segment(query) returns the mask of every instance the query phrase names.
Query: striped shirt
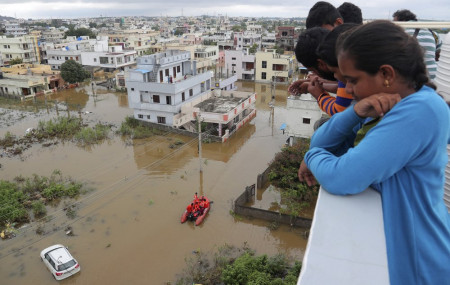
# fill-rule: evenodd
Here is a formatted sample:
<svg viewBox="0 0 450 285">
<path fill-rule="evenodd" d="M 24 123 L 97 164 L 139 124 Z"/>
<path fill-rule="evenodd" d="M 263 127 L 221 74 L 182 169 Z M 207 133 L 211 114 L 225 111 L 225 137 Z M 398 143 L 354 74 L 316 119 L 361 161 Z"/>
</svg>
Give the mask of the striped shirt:
<svg viewBox="0 0 450 285">
<path fill-rule="evenodd" d="M 424 58 L 425 64 L 427 68 L 430 79 L 434 78 L 436 74 L 437 66 L 435 59 L 436 53 L 436 41 L 433 35 L 430 30 L 426 29 L 420 29 L 418 34 L 416 38 L 417 38 L 419 44 L 424 50 Z M 406 33 L 413 37 L 415 29 L 405 29 Z"/>
<path fill-rule="evenodd" d="M 317 101 L 320 108 L 324 112 L 331 116 L 346 109 L 351 103 L 353 99 L 351 95 L 346 93 L 345 89 L 345 85 L 342 81 L 338 81 L 338 87 L 335 98 L 327 93 L 324 93 L 320 95 Z"/>
</svg>

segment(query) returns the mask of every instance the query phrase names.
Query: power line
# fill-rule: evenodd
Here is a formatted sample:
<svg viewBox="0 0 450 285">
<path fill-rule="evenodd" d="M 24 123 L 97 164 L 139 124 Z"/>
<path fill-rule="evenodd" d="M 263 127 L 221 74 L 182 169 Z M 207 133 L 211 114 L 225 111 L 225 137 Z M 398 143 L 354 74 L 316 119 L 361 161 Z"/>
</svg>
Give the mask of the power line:
<svg viewBox="0 0 450 285">
<path fill-rule="evenodd" d="M 108 186 L 102 191 L 97 191 L 93 194 L 73 203 L 69 204 L 67 208 L 74 206 L 76 204 L 80 204 L 89 200 L 102 197 L 114 190 L 116 185 L 117 187 L 120 182 L 128 181 L 130 182 L 137 178 L 141 176 L 145 173 L 144 169 L 148 169 L 149 167 L 153 167 L 167 159 L 171 157 L 181 150 L 192 145 L 197 142 L 197 138 L 195 138 L 190 141 L 181 147 L 173 151 L 160 159 L 148 164 L 132 176 L 121 179 Z M 49 220 L 45 217 L 38 220 L 34 222 L 34 225 L 32 225 L 16 235 L 16 238 L 22 236 L 27 232 L 32 229 L 38 224 L 36 223 L 44 220 L 44 219 L 48 222 L 54 220 L 58 217 L 62 215 L 64 209 L 60 209 L 50 214 L 52 218 Z M 48 234 L 50 235 L 43 236 L 39 239 L 24 246 L 1 256 L 0 255 L 0 260 L 7 256 L 8 256 L 17 251 L 19 251 L 43 239 L 52 235 L 53 234 Z M 108 204 L 104 203 L 103 205 L 92 210 L 97 210 Z M 77 219 L 70 224 L 74 223 L 87 215 L 85 215 Z M 90 204 L 87 204 L 78 209 L 82 209 L 88 206 Z M 112 198 L 111 200 L 115 199 L 121 193 Z"/>
</svg>

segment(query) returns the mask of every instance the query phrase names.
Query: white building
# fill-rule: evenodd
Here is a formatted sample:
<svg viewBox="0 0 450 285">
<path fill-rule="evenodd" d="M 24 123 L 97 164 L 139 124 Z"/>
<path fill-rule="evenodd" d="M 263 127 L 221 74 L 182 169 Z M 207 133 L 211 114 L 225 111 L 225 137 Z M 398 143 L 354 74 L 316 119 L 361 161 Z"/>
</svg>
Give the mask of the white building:
<svg viewBox="0 0 450 285">
<path fill-rule="evenodd" d="M 240 50 L 224 50 L 225 58 L 225 70 L 226 74 L 236 75 L 238 79 L 243 80 L 255 80 L 255 55 L 248 55 L 246 51 Z"/>
<path fill-rule="evenodd" d="M 136 64 L 136 57 L 137 52 L 134 50 L 123 51 L 122 46 L 110 46 L 107 51 L 81 52 L 81 62 L 83 66 L 99 67 L 103 68 L 107 70 L 114 70 L 118 69 L 132 66 Z"/>
<path fill-rule="evenodd" d="M 195 69 L 192 65 L 190 59 L 190 51 L 167 50 L 166 52 L 140 57 L 137 60 L 137 69 L 129 70 L 126 79 L 126 83 L 128 94 L 130 108 L 134 109 L 134 117 L 141 120 L 173 126 L 173 117 L 181 111 L 181 105 L 190 101 L 197 97 L 207 94 L 211 88 L 211 72 L 195 75 Z"/>
<path fill-rule="evenodd" d="M 11 23 L 6 23 L 5 26 L 5 34 L 8 35 L 19 36 L 23 36 L 27 34 L 27 32 L 26 28 L 20 26 L 20 23 L 17 23 L 13 22 Z"/>
<path fill-rule="evenodd" d="M 136 63 L 136 50 L 130 50 L 124 51 L 121 45 L 108 47 L 108 41 L 107 37 L 99 37 L 96 39 L 89 39 L 89 37 L 81 37 L 77 39 L 73 37 L 74 38 L 68 38 L 69 41 L 65 43 L 55 45 L 55 49 L 48 49 L 47 52 L 48 63 L 52 68 L 54 70 L 59 70 L 64 62 L 68 60 L 74 60 L 84 66 L 105 68 L 106 69 L 113 70 L 130 66 Z"/>
<path fill-rule="evenodd" d="M 23 36 L 19 37 L 9 38 L 5 36 L 0 36 L 0 52 L 3 57 L 4 64 L 9 64 L 10 61 L 17 58 L 22 60 L 23 63 L 30 63 L 35 64 L 40 63 L 39 54 L 39 50 L 37 42 L 37 38 L 33 36 Z"/>
<path fill-rule="evenodd" d="M 294 138 L 309 138 L 313 135 L 314 131 L 314 126 L 315 122 L 319 120 L 322 116 L 324 114 L 318 106 L 317 101 L 312 95 L 308 94 L 304 94 L 300 96 L 294 96 L 292 95 L 287 98 L 286 109 L 286 126 L 284 130 L 285 134 L 288 136 L 291 146 Z"/>
<path fill-rule="evenodd" d="M 74 60 L 79 63 L 83 64 L 81 60 L 81 52 L 92 52 L 96 51 L 100 52 L 104 51 L 108 51 L 108 43 L 106 37 L 100 37 L 97 39 L 91 39 L 87 36 L 83 36 L 78 38 L 74 37 L 68 37 L 64 43 L 56 44 L 53 45 L 47 44 L 46 51 L 48 63 L 52 68 L 54 70 L 59 70 L 62 64 L 67 60 Z"/>
<path fill-rule="evenodd" d="M 196 68 L 191 62 L 190 51 L 169 50 L 165 52 L 137 58 L 137 69 L 129 70 L 126 79 L 129 106 L 134 110 L 134 117 L 139 120 L 181 128 L 191 131 L 196 131 L 195 119 L 200 115 L 202 122 L 207 123 L 210 133 L 220 137 L 222 141 L 226 141 L 228 137 L 253 118 L 257 114 L 254 106 L 256 99 L 256 93 L 234 91 L 235 76 L 226 80 L 218 81 L 218 89 L 212 93 L 212 72 L 196 74 Z M 231 90 L 222 92 L 221 88 Z"/>
<path fill-rule="evenodd" d="M 261 38 L 262 40 L 261 34 L 259 34 L 248 32 L 235 32 L 234 35 L 234 45 L 236 50 L 240 50 L 251 47 L 255 44 L 257 45 L 258 49 L 261 47 Z"/>
<path fill-rule="evenodd" d="M 42 32 L 42 38 L 43 38 L 45 42 L 57 43 L 61 43 L 63 40 L 65 35 L 64 31 L 61 30 L 54 27 L 51 27 L 51 28 Z"/>
</svg>

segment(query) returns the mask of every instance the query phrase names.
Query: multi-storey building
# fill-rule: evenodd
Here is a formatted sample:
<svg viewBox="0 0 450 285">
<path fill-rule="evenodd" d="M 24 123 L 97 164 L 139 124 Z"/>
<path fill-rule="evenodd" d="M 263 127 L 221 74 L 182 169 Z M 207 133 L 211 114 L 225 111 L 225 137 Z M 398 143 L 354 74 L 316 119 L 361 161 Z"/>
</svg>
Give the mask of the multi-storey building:
<svg viewBox="0 0 450 285">
<path fill-rule="evenodd" d="M 259 49 L 261 45 L 261 34 L 252 33 L 248 32 L 235 32 L 234 35 L 234 46 L 236 50 L 242 50 L 246 48 L 251 48 L 255 43 Z"/>
<path fill-rule="evenodd" d="M 249 55 L 246 51 L 238 50 L 225 50 L 225 70 L 226 74 L 232 75 L 236 75 L 238 79 L 247 80 L 255 80 L 255 55 Z"/>
<path fill-rule="evenodd" d="M 126 80 L 130 108 L 134 109 L 134 118 L 142 120 L 172 126 L 174 123 L 174 116 L 179 113 L 183 104 L 193 101 L 193 99 L 207 94 L 211 88 L 211 72 L 195 75 L 195 69 L 190 61 L 191 55 L 189 51 L 167 50 L 166 52 L 140 57 L 137 60 L 137 69 L 129 70 Z"/>
<path fill-rule="evenodd" d="M 108 46 L 106 38 L 92 39 L 92 40 L 87 36 L 83 36 L 78 38 L 72 37 L 68 37 L 64 43 L 56 44 L 47 44 L 42 47 L 46 49 L 47 59 L 48 57 L 48 63 L 52 68 L 54 70 L 60 70 L 63 63 L 68 60 L 74 60 L 79 63 L 83 64 L 81 60 L 81 53 L 84 52 L 103 51 L 107 51 Z"/>
<path fill-rule="evenodd" d="M 47 42 L 56 43 L 61 43 L 63 40 L 65 35 L 64 31 L 51 27 L 51 28 L 42 32 L 42 37 L 43 41 Z"/>
<path fill-rule="evenodd" d="M 206 123 L 212 135 L 218 136 L 221 141 L 225 141 L 237 130 L 256 115 L 254 104 L 256 97 L 255 93 L 239 92 L 234 90 L 233 81 L 236 77 L 229 80 L 217 81 L 218 88 L 216 92 L 212 92 L 212 72 L 196 74 L 195 69 L 190 59 L 191 54 L 187 51 L 171 50 L 165 52 L 137 58 L 137 69 L 129 70 L 126 79 L 129 106 L 134 109 L 134 118 L 148 122 L 180 128 L 190 131 L 196 131 L 195 121 L 200 116 L 202 122 Z M 233 91 L 224 91 L 220 89 L 228 89 Z"/>
<path fill-rule="evenodd" d="M 274 48 L 277 44 L 276 34 L 274 33 L 267 33 L 267 34 L 262 36 L 262 41 L 261 46 L 263 50 L 270 49 Z"/>
<path fill-rule="evenodd" d="M 0 52 L 3 56 L 4 65 L 8 65 L 11 60 L 16 58 L 21 59 L 23 63 L 40 63 L 40 58 L 38 45 L 36 37 L 32 36 L 23 36 L 11 38 L 4 36 L 0 36 Z"/>
<path fill-rule="evenodd" d="M 127 30 L 123 31 L 119 31 L 115 32 L 103 33 L 101 34 L 108 37 L 108 44 L 116 46 L 117 45 L 121 45 L 124 50 L 136 50 L 137 55 L 141 56 L 147 53 L 152 51 L 152 46 L 156 43 L 158 38 L 160 34 L 159 32 L 144 30 Z"/>
<path fill-rule="evenodd" d="M 283 55 L 277 54 L 275 50 L 269 50 L 265 52 L 257 52 L 255 55 L 255 80 L 262 82 L 282 82 L 287 83 L 293 72 L 296 60 L 292 55 Z"/>
<path fill-rule="evenodd" d="M 49 65 L 18 64 L 13 66 L 1 68 L 2 73 L 2 77 L 0 80 L 0 95 L 11 95 L 19 97 L 23 99 L 52 92 L 57 88 L 63 85 L 64 82 L 60 76 L 59 71 L 52 71 Z"/>
<path fill-rule="evenodd" d="M 81 64 L 84 66 L 95 67 L 99 67 L 107 71 L 113 71 L 119 69 L 123 69 L 126 67 L 130 67 L 136 65 L 136 51 L 132 50 L 124 51 L 121 46 L 110 46 L 107 51 L 99 51 L 85 52 L 81 52 Z"/>
<path fill-rule="evenodd" d="M 292 27 L 286 26 L 284 27 L 277 27 L 276 40 L 278 47 L 282 48 L 286 51 L 294 51 L 297 38 L 298 38 L 298 34 L 295 33 L 295 27 Z"/>
<path fill-rule="evenodd" d="M 27 32 L 26 28 L 20 26 L 20 23 L 14 22 L 10 22 L 5 24 L 5 34 L 8 35 L 19 36 L 23 36 L 27 34 Z"/>
</svg>

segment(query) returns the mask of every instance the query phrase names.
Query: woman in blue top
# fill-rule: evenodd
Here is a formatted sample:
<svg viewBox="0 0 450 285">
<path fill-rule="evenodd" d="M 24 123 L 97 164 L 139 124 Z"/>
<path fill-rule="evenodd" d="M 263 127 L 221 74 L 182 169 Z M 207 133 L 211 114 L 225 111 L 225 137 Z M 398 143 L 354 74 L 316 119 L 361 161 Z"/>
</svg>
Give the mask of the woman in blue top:
<svg viewBox="0 0 450 285">
<path fill-rule="evenodd" d="M 423 59 L 423 52 L 415 39 L 407 35 L 403 29 L 388 21 L 373 21 L 341 36 L 337 44 L 337 52 L 340 71 L 347 81 L 346 90 L 356 99 L 356 104 L 335 115 L 314 134 L 310 147 L 299 170 L 299 179 L 311 185 L 317 180 L 326 191 L 338 195 L 346 195 L 360 193 L 370 186 L 381 193 L 390 280 L 390 284 L 450 284 L 450 216 L 443 201 L 444 173 L 448 158 L 447 150 L 450 134 L 450 118 L 449 107 L 439 95 L 430 87 Z M 362 140 L 354 147 L 356 133 L 368 118 L 380 118 L 379 122 L 367 132 Z"/>
</svg>

